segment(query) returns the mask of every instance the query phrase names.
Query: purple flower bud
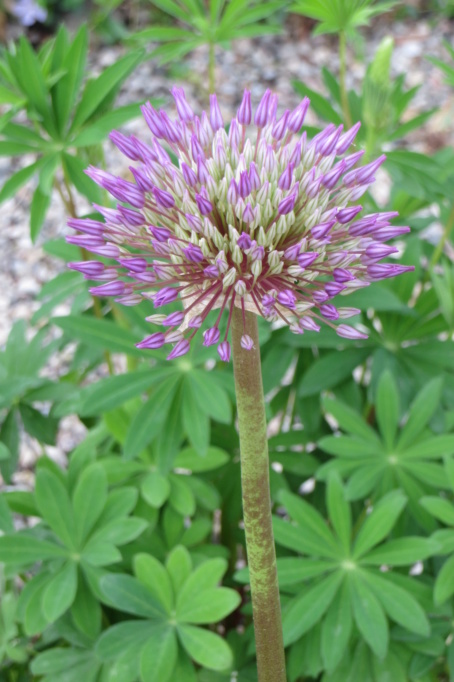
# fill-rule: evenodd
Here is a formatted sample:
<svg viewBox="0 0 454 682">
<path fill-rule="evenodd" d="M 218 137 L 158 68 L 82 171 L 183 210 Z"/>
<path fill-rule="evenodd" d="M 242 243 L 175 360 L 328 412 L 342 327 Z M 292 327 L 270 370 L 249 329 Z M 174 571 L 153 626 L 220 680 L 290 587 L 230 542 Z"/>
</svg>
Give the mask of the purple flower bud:
<svg viewBox="0 0 454 682">
<path fill-rule="evenodd" d="M 336 153 L 339 155 L 345 153 L 352 143 L 356 136 L 361 124 L 360 122 L 357 122 L 351 129 L 343 134 L 339 139 L 336 149 Z"/>
<path fill-rule="evenodd" d="M 117 280 L 118 281 L 108 282 L 102 285 L 95 287 L 89 288 L 90 293 L 95 296 L 116 296 L 124 293 L 126 286 L 124 282 Z"/>
<path fill-rule="evenodd" d="M 153 299 L 153 303 L 155 308 L 165 305 L 174 301 L 178 298 L 178 289 L 176 288 L 165 287 L 159 291 L 154 295 Z"/>
<path fill-rule="evenodd" d="M 193 159 L 195 160 L 197 159 L 199 155 L 204 156 L 204 150 L 196 136 L 194 133 L 191 137 L 191 151 Z"/>
<path fill-rule="evenodd" d="M 191 318 L 188 322 L 188 328 L 191 328 L 196 329 L 200 328 L 203 322 L 202 316 L 198 315 L 196 316 Z"/>
<path fill-rule="evenodd" d="M 337 282 L 328 282 L 325 286 L 325 291 L 328 295 L 330 299 L 337 295 L 346 288 L 344 284 Z"/>
<path fill-rule="evenodd" d="M 329 156 L 334 150 L 341 134 L 343 126 L 341 125 L 325 140 L 321 143 L 317 150 L 321 155 L 325 156 Z"/>
<path fill-rule="evenodd" d="M 257 170 L 255 163 L 252 162 L 250 165 L 249 172 L 249 179 L 251 187 L 251 191 L 256 191 L 260 189 L 261 185 L 262 184 L 259 176 Z"/>
<path fill-rule="evenodd" d="M 284 137 L 287 129 L 287 124 L 290 112 L 287 108 L 279 119 L 274 125 L 271 132 L 273 138 L 279 141 Z"/>
<path fill-rule="evenodd" d="M 245 199 L 251 192 L 251 183 L 247 171 L 240 172 L 240 179 L 238 187 L 240 196 Z"/>
<path fill-rule="evenodd" d="M 312 293 L 312 298 L 314 302 L 318 303 L 322 303 L 326 302 L 329 298 L 329 295 L 323 290 L 317 290 Z"/>
<path fill-rule="evenodd" d="M 181 165 L 182 174 L 185 181 L 187 185 L 191 187 L 195 187 L 198 183 L 197 175 L 195 173 L 192 168 L 190 168 L 184 161 Z M 199 157 L 200 159 L 200 154 Z"/>
<path fill-rule="evenodd" d="M 294 133 L 299 132 L 304 122 L 305 117 L 310 103 L 310 100 L 306 97 L 305 97 L 296 108 L 289 115 L 287 124 L 290 131 Z"/>
<path fill-rule="evenodd" d="M 262 128 L 267 124 L 269 112 L 268 111 L 271 94 L 271 90 L 267 89 L 264 94 L 256 110 L 254 118 L 254 123 L 257 127 Z"/>
<path fill-rule="evenodd" d="M 381 259 L 398 252 L 398 249 L 394 247 L 385 245 L 380 243 L 374 242 L 365 249 L 365 254 L 368 258 L 375 259 Z"/>
<path fill-rule="evenodd" d="M 414 271 L 414 266 L 404 266 L 396 264 L 375 264 L 368 267 L 367 270 L 368 276 L 374 280 L 378 280 L 396 276 L 402 274 L 406 272 Z"/>
<path fill-rule="evenodd" d="M 344 209 L 340 209 L 336 214 L 336 221 L 341 224 L 346 224 L 355 218 L 362 210 L 362 206 L 353 206 Z"/>
<path fill-rule="evenodd" d="M 153 195 L 158 206 L 165 208 L 172 208 L 175 204 L 175 200 L 173 196 L 168 192 L 159 188 L 155 187 L 152 190 Z"/>
<path fill-rule="evenodd" d="M 296 304 L 297 299 L 293 291 L 289 290 L 283 290 L 278 293 L 277 297 L 277 301 L 282 305 L 290 309 L 294 309 Z"/>
<path fill-rule="evenodd" d="M 68 268 L 78 271 L 83 274 L 88 278 L 101 275 L 104 271 L 105 267 L 104 264 L 99 261 L 85 261 L 81 262 L 71 262 L 67 264 Z"/>
<path fill-rule="evenodd" d="M 227 362 L 229 362 L 231 357 L 231 349 L 230 345 L 228 341 L 224 341 L 218 346 L 217 351 L 222 361 Z"/>
<path fill-rule="evenodd" d="M 357 176 L 356 180 L 358 184 L 364 184 L 369 182 L 373 178 L 374 174 L 386 159 L 386 155 L 383 154 L 373 162 L 357 170 Z"/>
<path fill-rule="evenodd" d="M 364 154 L 364 150 L 359 150 L 361 151 L 356 152 L 351 155 L 348 156 L 343 159 L 345 163 L 345 170 L 347 171 L 351 168 L 361 159 Z"/>
<path fill-rule="evenodd" d="M 165 139 L 172 143 L 179 143 L 182 137 L 181 127 L 178 121 L 173 122 L 164 110 L 161 114 L 161 119 L 164 127 L 165 133 Z"/>
<path fill-rule="evenodd" d="M 383 227 L 375 230 L 373 235 L 375 240 L 384 242 L 402 235 L 403 234 L 410 232 L 410 228 L 407 226 L 398 227 L 391 226 L 387 227 Z"/>
<path fill-rule="evenodd" d="M 251 94 L 249 90 L 244 90 L 242 101 L 238 110 L 236 118 L 241 125 L 250 125 L 252 116 L 251 103 Z"/>
<path fill-rule="evenodd" d="M 184 355 L 190 350 L 190 345 L 188 339 L 182 339 L 175 345 L 171 352 L 166 359 L 171 360 Z"/>
<path fill-rule="evenodd" d="M 139 212 L 128 208 L 121 205 L 117 205 L 118 212 L 122 219 L 122 223 L 130 228 L 131 226 L 136 227 L 141 226 L 145 224 L 145 220 L 143 215 Z"/>
<path fill-rule="evenodd" d="M 185 214 L 185 217 L 188 223 L 190 228 L 197 233 L 201 233 L 203 229 L 203 225 L 201 219 L 197 216 L 195 216 L 191 214 Z"/>
<path fill-rule="evenodd" d="M 240 140 L 240 132 L 238 124 L 236 120 L 237 119 L 233 119 L 230 126 L 229 130 L 229 134 L 228 138 L 230 146 L 237 150 Z"/>
<path fill-rule="evenodd" d="M 319 193 L 320 187 L 323 177 L 324 176 L 320 176 L 310 183 L 306 190 L 306 194 L 308 198 L 313 198 Z"/>
<path fill-rule="evenodd" d="M 138 187 L 144 192 L 151 192 L 154 186 L 153 182 L 149 176 L 145 167 L 131 167 L 129 168 L 135 180 Z"/>
<path fill-rule="evenodd" d="M 197 174 L 199 182 L 203 184 L 207 183 L 210 176 L 206 165 L 203 157 L 200 154 L 197 159 Z"/>
<path fill-rule="evenodd" d="M 213 209 L 213 205 L 206 197 L 201 194 L 196 194 L 195 197 L 198 209 L 202 215 L 207 215 L 211 213 Z"/>
<path fill-rule="evenodd" d="M 326 238 L 336 221 L 329 221 L 327 222 L 318 224 L 312 228 L 311 233 L 314 238 L 320 240 Z"/>
<path fill-rule="evenodd" d="M 292 184 L 293 178 L 294 164 L 290 162 L 281 175 L 278 180 L 278 187 L 283 190 L 289 190 Z"/>
<path fill-rule="evenodd" d="M 278 97 L 276 94 L 272 94 L 270 98 L 268 108 L 267 124 L 270 124 L 275 122 L 276 113 L 277 111 L 278 101 Z"/>
<path fill-rule="evenodd" d="M 228 202 L 232 205 L 236 204 L 239 198 L 239 191 L 238 186 L 234 178 L 232 178 L 227 192 L 227 198 Z"/>
<path fill-rule="evenodd" d="M 162 323 L 163 326 L 178 326 L 183 322 L 185 315 L 185 313 L 181 311 L 177 311 L 177 312 L 172 313 L 165 318 Z"/>
<path fill-rule="evenodd" d="M 126 136 L 119 132 L 114 130 L 108 136 L 118 149 L 129 158 L 133 160 L 140 160 L 140 155 L 137 151 L 137 146 L 131 138 Z"/>
<path fill-rule="evenodd" d="M 300 253 L 301 247 L 301 243 L 299 242 L 287 248 L 284 252 L 284 258 L 285 258 L 292 261 L 298 260 L 297 259 Z"/>
<path fill-rule="evenodd" d="M 245 207 L 243 212 L 242 219 L 245 223 L 249 224 L 250 223 L 254 220 L 255 216 L 255 215 L 253 211 L 249 202 L 248 202 Z"/>
<path fill-rule="evenodd" d="M 220 337 L 220 332 L 217 327 L 213 327 L 206 330 L 203 334 L 204 338 L 203 345 L 207 347 L 212 345 L 218 342 Z"/>
<path fill-rule="evenodd" d="M 296 194 L 291 194 L 283 199 L 280 203 L 278 207 L 278 212 L 280 216 L 286 215 L 292 211 L 295 205 L 296 200 L 297 196 Z"/>
<path fill-rule="evenodd" d="M 275 297 L 271 294 L 265 294 L 262 298 L 262 304 L 265 308 L 269 308 L 275 305 L 276 299 L 275 301 Z"/>
<path fill-rule="evenodd" d="M 244 334 L 241 338 L 240 343 L 241 347 L 246 350 L 252 350 L 254 347 L 254 342 L 252 338 L 248 335 Z"/>
<path fill-rule="evenodd" d="M 186 99 L 185 94 L 183 88 L 173 87 L 170 91 L 175 101 L 179 117 L 183 122 L 187 122 L 191 121 L 194 117 L 194 113 L 191 108 Z"/>
<path fill-rule="evenodd" d="M 237 244 L 241 249 L 245 250 L 250 248 L 252 243 L 251 238 L 249 234 L 245 232 L 242 232 L 239 237 L 237 243 Z"/>
<path fill-rule="evenodd" d="M 344 283 L 352 280 L 355 279 L 354 275 L 349 271 L 345 269 L 341 268 L 335 268 L 333 271 L 333 276 L 336 282 Z"/>
<path fill-rule="evenodd" d="M 106 224 L 101 222 L 90 219 L 76 219 L 72 218 L 67 221 L 68 226 L 85 234 L 91 235 L 95 235 L 101 236 L 106 228 Z"/>
<path fill-rule="evenodd" d="M 164 345 L 165 341 L 165 335 L 161 332 L 156 332 L 142 340 L 142 341 L 136 344 L 136 347 L 140 349 L 159 349 Z"/>
<path fill-rule="evenodd" d="M 73 244 L 91 251 L 93 247 L 101 247 L 105 245 L 105 243 L 102 237 L 98 237 L 94 235 L 85 235 L 72 235 L 66 237 L 66 242 Z"/>
<path fill-rule="evenodd" d="M 214 132 L 221 128 L 224 126 L 222 117 L 216 95 L 211 93 L 209 97 L 210 101 L 210 120 L 211 126 Z"/>
<path fill-rule="evenodd" d="M 316 323 L 312 317 L 308 316 L 303 316 L 305 317 L 300 318 L 299 323 L 302 328 L 306 330 L 319 332 L 320 330 L 320 326 Z"/>
<path fill-rule="evenodd" d="M 323 186 L 330 190 L 334 188 L 337 183 L 345 170 L 345 163 L 343 160 L 337 164 L 328 172 L 322 177 L 322 182 Z"/>
<path fill-rule="evenodd" d="M 263 246 L 259 245 L 254 241 L 252 243 L 251 241 L 251 246 L 248 254 L 253 262 L 259 260 L 263 260 L 265 254 L 265 250 Z"/>
<path fill-rule="evenodd" d="M 333 320 L 335 320 L 339 318 L 339 314 L 335 306 L 334 306 L 330 304 L 324 304 L 326 305 L 321 305 L 319 308 L 321 314 L 328 319 Z"/>
<path fill-rule="evenodd" d="M 375 214 L 370 216 L 366 216 L 351 225 L 348 230 L 350 236 L 356 237 L 365 235 L 372 229 L 374 229 L 377 223 L 377 218 Z"/>
<path fill-rule="evenodd" d="M 290 163 L 294 163 L 295 167 L 299 166 L 301 162 L 302 156 L 302 150 L 306 140 L 306 132 L 304 132 L 299 142 L 295 146 L 290 158 Z"/>
<path fill-rule="evenodd" d="M 147 124 L 151 131 L 158 139 L 163 139 L 166 135 L 166 131 L 161 119 L 160 115 L 148 101 L 146 104 L 141 106 L 141 110 Z"/>
<path fill-rule="evenodd" d="M 218 278 L 219 274 L 220 274 L 218 269 L 216 265 L 211 265 L 204 268 L 204 274 L 208 276 L 210 278 Z"/>
<path fill-rule="evenodd" d="M 166 242 L 172 236 L 172 232 L 167 228 L 150 225 L 149 229 L 154 238 L 159 242 Z"/>
<path fill-rule="evenodd" d="M 298 257 L 298 263 L 301 268 L 306 268 L 313 264 L 318 257 L 319 257 L 319 253 L 317 252 L 307 252 L 300 254 Z"/>
<path fill-rule="evenodd" d="M 147 266 L 147 262 L 145 258 L 135 257 L 131 258 L 120 258 L 118 262 L 123 266 L 127 268 L 132 272 L 141 272 L 146 270 Z"/>
<path fill-rule="evenodd" d="M 188 260 L 195 263 L 199 263 L 204 260 L 204 256 L 202 251 L 198 245 L 190 244 L 183 250 Z"/>
<path fill-rule="evenodd" d="M 362 333 L 350 326 L 345 324 L 341 324 L 336 327 L 336 334 L 341 337 L 353 340 L 367 339 L 368 338 L 367 334 Z"/>
</svg>

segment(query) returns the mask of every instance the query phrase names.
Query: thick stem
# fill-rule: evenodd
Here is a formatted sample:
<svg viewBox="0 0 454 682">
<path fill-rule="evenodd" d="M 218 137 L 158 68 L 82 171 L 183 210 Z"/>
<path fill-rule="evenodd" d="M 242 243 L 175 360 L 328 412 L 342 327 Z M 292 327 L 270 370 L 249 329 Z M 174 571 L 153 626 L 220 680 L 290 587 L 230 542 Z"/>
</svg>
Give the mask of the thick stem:
<svg viewBox="0 0 454 682">
<path fill-rule="evenodd" d="M 232 322 L 233 360 L 239 425 L 243 508 L 247 553 L 250 578 L 259 682 L 286 682 L 285 661 L 275 550 L 271 519 L 271 508 L 269 478 L 269 465 L 266 426 L 265 407 L 262 381 L 257 318 L 252 312 L 246 312 L 243 324 L 243 314 L 239 308 L 234 308 Z M 254 340 L 254 349 L 246 350 L 241 347 L 241 337 L 244 332 Z"/>
<path fill-rule="evenodd" d="M 339 35 L 339 79 L 341 99 L 344 122 L 350 128 L 352 125 L 352 120 L 348 100 L 348 96 L 346 84 L 346 35 L 344 31 L 341 31 Z"/>
</svg>

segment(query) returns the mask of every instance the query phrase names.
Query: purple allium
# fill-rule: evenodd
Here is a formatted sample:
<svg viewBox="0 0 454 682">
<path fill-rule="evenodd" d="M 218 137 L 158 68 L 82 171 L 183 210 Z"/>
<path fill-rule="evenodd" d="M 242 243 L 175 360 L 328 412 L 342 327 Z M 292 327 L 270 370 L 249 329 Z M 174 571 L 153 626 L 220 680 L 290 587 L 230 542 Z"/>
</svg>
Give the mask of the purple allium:
<svg viewBox="0 0 454 682">
<path fill-rule="evenodd" d="M 393 277 L 414 268 L 393 263 L 377 263 L 397 251 L 383 243 L 409 230 L 389 225 L 396 213 L 376 213 L 359 218 L 362 208 L 356 202 L 372 182 L 384 156 L 358 169 L 362 151 L 345 156 L 359 128 L 359 123 L 346 132 L 331 124 L 310 141 L 305 133 L 298 137 L 309 103 L 306 97 L 292 112 L 287 111 L 277 118 L 277 97 L 267 90 L 254 113 L 249 92 L 245 91 L 237 116 L 231 122 L 226 134 L 216 96 L 210 97 L 210 111 L 197 117 L 191 109 L 181 88 L 172 88 L 178 114 L 176 121 L 148 104 L 141 108 L 153 136 L 149 145 L 113 131 L 111 139 L 134 164 L 132 168 L 134 183 L 93 167 L 86 173 L 122 203 L 114 209 L 95 206 L 106 222 L 78 219 L 68 223 L 81 233 L 67 240 L 103 257 L 117 260 L 115 265 L 89 261 L 69 264 L 88 279 L 104 282 L 91 290 L 94 295 L 113 296 L 122 304 L 133 305 L 147 298 L 158 308 L 179 300 L 183 310 L 146 319 L 163 327 L 163 331 L 150 335 L 137 345 L 141 348 L 158 348 L 165 344 L 174 344 L 167 358 L 174 359 L 188 352 L 192 340 L 212 310 L 220 310 L 213 327 L 203 330 L 203 344 L 209 346 L 217 343 L 220 359 L 229 361 L 231 353 L 228 336 L 234 306 L 288 325 L 292 332 L 319 331 L 321 322 L 330 326 L 343 338 L 360 339 L 365 335 L 346 324 L 333 323 L 358 314 L 355 308 L 336 307 L 330 301 L 339 294 L 346 295 L 377 280 Z M 227 316 L 227 329 L 222 339 L 218 325 L 223 314 Z M 240 344 L 247 350 L 253 347 L 252 339 L 244 333 Z M 173 165 L 165 147 L 176 156 L 179 166 Z"/>
</svg>

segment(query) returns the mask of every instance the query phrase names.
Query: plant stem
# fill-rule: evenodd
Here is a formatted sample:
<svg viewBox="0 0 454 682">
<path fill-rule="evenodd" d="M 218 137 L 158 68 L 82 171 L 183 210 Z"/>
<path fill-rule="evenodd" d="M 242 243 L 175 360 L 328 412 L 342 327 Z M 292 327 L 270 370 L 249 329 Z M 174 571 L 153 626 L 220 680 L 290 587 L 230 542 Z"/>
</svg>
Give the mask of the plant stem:
<svg viewBox="0 0 454 682">
<path fill-rule="evenodd" d="M 429 270 L 432 270 L 433 268 L 438 262 L 443 252 L 444 247 L 447 241 L 454 226 L 454 204 L 453 202 L 442 236 L 433 253 L 429 266 Z"/>
<path fill-rule="evenodd" d="M 259 682 L 286 682 L 285 661 L 274 541 L 272 528 L 269 477 L 269 466 L 265 410 L 258 333 L 257 317 L 252 312 L 245 312 L 244 321 L 242 311 L 236 307 L 233 312 L 232 325 L 233 361 L 239 425 L 243 511 L 251 590 Z M 244 332 L 254 340 L 254 349 L 246 350 L 241 347 L 241 337 Z"/>
<path fill-rule="evenodd" d="M 352 125 L 352 120 L 348 100 L 348 95 L 346 85 L 346 35 L 344 31 L 339 32 L 339 79 L 341 99 L 344 122 L 349 129 Z"/>
<path fill-rule="evenodd" d="M 212 41 L 209 44 L 209 74 L 208 72 L 209 78 L 209 94 L 213 94 L 215 89 L 215 45 Z"/>
</svg>

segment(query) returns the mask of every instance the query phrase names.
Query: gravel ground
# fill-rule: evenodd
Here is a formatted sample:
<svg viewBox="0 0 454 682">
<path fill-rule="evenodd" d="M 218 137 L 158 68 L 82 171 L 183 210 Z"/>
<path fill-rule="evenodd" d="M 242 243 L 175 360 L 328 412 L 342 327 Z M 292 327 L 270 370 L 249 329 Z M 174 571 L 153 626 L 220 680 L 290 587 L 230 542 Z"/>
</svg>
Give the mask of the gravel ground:
<svg viewBox="0 0 454 682">
<path fill-rule="evenodd" d="M 325 92 L 320 75 L 323 65 L 338 72 L 337 43 L 333 36 L 311 36 L 307 23 L 294 15 L 289 21 L 284 35 L 236 41 L 229 52 L 218 50 L 216 64 L 217 94 L 226 118 L 234 114 L 241 98 L 242 89 L 249 87 L 256 102 L 267 86 L 279 95 L 280 108 L 290 108 L 296 105 L 299 99 L 292 89 L 292 79 L 301 80 L 312 89 Z M 454 46 L 453 23 L 441 17 L 437 22 L 426 20 L 387 21 L 382 17 L 365 34 L 356 54 L 350 49 L 350 69 L 347 76 L 349 88 L 360 85 L 366 67 L 383 36 L 390 35 L 394 38 L 395 48 L 392 66 L 393 76 L 406 73 L 406 87 L 421 86 L 408 112 L 409 118 L 436 105 L 441 108 L 422 128 L 407 137 L 405 144 L 414 150 L 429 153 L 454 142 L 454 90 L 443 83 L 442 73 L 425 58 L 429 55 L 447 57 L 442 45 L 443 37 Z M 0 269 L 3 274 L 3 285 L 0 297 L 0 346 L 4 343 L 13 322 L 21 318 L 29 321 L 40 305 L 36 297 L 43 285 L 62 269 L 62 264 L 44 253 L 41 246 L 46 240 L 65 234 L 66 215 L 60 197 L 55 193 L 43 230 L 36 244 L 32 245 L 29 237 L 28 212 L 33 188 L 26 186 L 13 198 L 3 204 L 0 219 Z M 206 51 L 200 48 L 184 62 L 185 75 L 174 76 L 151 60 L 143 63 L 125 83 L 118 99 L 120 105 L 143 99 L 159 97 L 169 101 L 169 89 L 173 83 L 185 82 L 187 98 L 197 111 L 205 103 L 206 95 L 201 87 L 207 61 Z M 80 424 L 74 417 L 63 424 L 57 448 L 48 449 L 57 460 L 81 437 Z M 115 62 L 122 51 L 120 47 L 101 47 L 92 56 L 92 68 L 95 73 Z M 11 172 L 34 159 L 24 158 L 20 160 L 0 159 L 0 185 L 4 182 Z M 127 164 L 110 143 L 106 143 L 107 168 L 127 171 Z M 150 134 L 143 121 L 138 119 L 126 125 L 126 130 L 148 139 Z M 37 450 L 32 444 L 24 449 L 24 466 L 30 466 Z M 58 374 L 59 363 L 55 360 L 50 374 Z M 317 121 L 312 111 L 306 120 L 310 125 Z M 66 314 L 69 310 L 64 304 L 55 313 Z M 80 211 L 85 209 L 82 201 Z"/>
</svg>

